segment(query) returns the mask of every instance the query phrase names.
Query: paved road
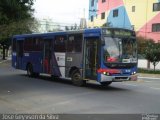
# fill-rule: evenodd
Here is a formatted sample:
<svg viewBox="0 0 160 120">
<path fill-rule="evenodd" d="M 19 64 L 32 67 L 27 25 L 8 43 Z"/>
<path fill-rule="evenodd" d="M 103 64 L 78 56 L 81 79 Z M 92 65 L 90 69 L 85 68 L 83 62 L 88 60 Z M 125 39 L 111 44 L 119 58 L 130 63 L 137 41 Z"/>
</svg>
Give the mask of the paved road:
<svg viewBox="0 0 160 120">
<path fill-rule="evenodd" d="M 114 83 L 109 87 L 102 87 L 99 85 L 93 84 L 89 84 L 85 87 L 77 87 L 72 85 L 70 81 L 64 80 L 50 80 L 48 76 L 43 76 L 39 78 L 29 78 L 26 76 L 26 72 L 18 70 L 11 68 L 9 62 L 5 62 L 0 64 L 0 113 L 76 113 L 105 113 L 109 114 L 110 113 L 114 113 L 112 114 L 118 113 L 122 114 L 125 113 L 129 114 L 130 113 L 160 113 L 160 79 L 140 79 L 136 82 L 132 82 Z"/>
</svg>

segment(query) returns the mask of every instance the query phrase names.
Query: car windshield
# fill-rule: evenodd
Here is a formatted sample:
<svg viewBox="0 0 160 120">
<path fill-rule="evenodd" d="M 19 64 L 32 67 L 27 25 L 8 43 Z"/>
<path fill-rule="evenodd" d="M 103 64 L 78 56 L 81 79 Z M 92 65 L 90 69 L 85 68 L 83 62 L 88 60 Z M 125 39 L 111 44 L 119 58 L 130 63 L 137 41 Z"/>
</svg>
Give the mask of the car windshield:
<svg viewBox="0 0 160 120">
<path fill-rule="evenodd" d="M 104 37 L 104 43 L 105 41 L 104 50 L 104 61 L 107 62 L 111 62 L 120 63 L 118 62 L 127 63 L 136 63 L 137 61 L 137 49 L 136 40 L 132 38 L 116 38 L 108 37 Z"/>
</svg>

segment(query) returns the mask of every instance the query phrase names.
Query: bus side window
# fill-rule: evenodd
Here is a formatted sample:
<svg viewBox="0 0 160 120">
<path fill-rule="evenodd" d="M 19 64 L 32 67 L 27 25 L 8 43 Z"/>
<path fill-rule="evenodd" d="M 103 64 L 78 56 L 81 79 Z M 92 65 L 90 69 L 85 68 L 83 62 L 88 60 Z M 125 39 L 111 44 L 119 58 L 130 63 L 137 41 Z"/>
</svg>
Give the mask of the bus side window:
<svg viewBox="0 0 160 120">
<path fill-rule="evenodd" d="M 17 53 L 19 57 L 22 57 L 23 55 L 23 51 L 24 51 L 23 47 L 24 43 L 23 45 L 24 41 L 22 40 L 18 41 L 17 42 Z"/>
<path fill-rule="evenodd" d="M 81 52 L 82 50 L 82 38 L 83 40 L 82 34 L 73 34 L 68 36 L 67 47 L 67 52 L 73 52 L 71 53 L 76 52 Z"/>
<path fill-rule="evenodd" d="M 29 37 L 25 39 L 24 46 L 24 50 L 27 51 L 41 51 L 43 46 L 43 39 L 39 37 L 33 38 L 34 37 Z"/>
<path fill-rule="evenodd" d="M 67 37 L 63 35 L 58 35 L 60 36 L 56 36 L 54 42 L 54 51 L 57 52 L 66 52 L 66 43 L 67 39 L 66 41 Z"/>
<path fill-rule="evenodd" d="M 32 48 L 33 44 L 33 38 L 31 37 L 27 37 L 29 38 L 25 38 L 24 45 L 24 50 L 27 51 L 33 51 L 33 46 Z"/>
<path fill-rule="evenodd" d="M 43 39 L 39 37 L 37 37 L 33 39 L 34 44 L 33 42 L 34 46 L 33 48 L 34 50 L 35 51 L 42 51 L 43 45 Z"/>
</svg>

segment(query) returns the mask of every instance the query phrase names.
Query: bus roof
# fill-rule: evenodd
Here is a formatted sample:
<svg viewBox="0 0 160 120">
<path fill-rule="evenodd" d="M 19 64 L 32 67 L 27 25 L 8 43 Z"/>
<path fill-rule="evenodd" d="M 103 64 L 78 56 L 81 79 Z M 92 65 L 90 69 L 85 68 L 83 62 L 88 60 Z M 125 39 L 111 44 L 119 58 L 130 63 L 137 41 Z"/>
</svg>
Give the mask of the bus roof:
<svg viewBox="0 0 160 120">
<path fill-rule="evenodd" d="M 117 29 L 122 30 L 134 31 L 132 30 L 127 29 L 123 28 L 119 28 L 109 27 L 104 27 L 102 28 L 90 28 L 79 30 L 64 31 L 51 32 L 45 33 L 38 33 L 26 34 L 18 35 L 14 35 L 13 38 L 17 38 L 17 40 L 21 40 L 20 39 L 22 40 L 22 38 L 29 37 L 45 37 L 55 35 L 63 35 L 67 34 L 82 33 L 86 34 L 89 33 L 94 33 L 98 32 L 101 33 L 101 30 L 104 29 L 116 29 L 119 30 Z"/>
</svg>

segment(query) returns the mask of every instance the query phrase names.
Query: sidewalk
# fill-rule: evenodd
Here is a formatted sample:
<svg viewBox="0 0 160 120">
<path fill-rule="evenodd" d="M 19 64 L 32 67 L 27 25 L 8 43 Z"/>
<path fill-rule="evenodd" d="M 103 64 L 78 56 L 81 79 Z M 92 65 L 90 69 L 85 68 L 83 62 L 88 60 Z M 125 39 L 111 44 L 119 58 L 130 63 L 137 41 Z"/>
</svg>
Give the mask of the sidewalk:
<svg viewBox="0 0 160 120">
<path fill-rule="evenodd" d="M 11 57 L 6 57 L 5 61 L 4 59 L 3 61 L 1 56 L 0 59 L 0 63 L 2 63 L 6 61 L 11 60 Z"/>
</svg>

